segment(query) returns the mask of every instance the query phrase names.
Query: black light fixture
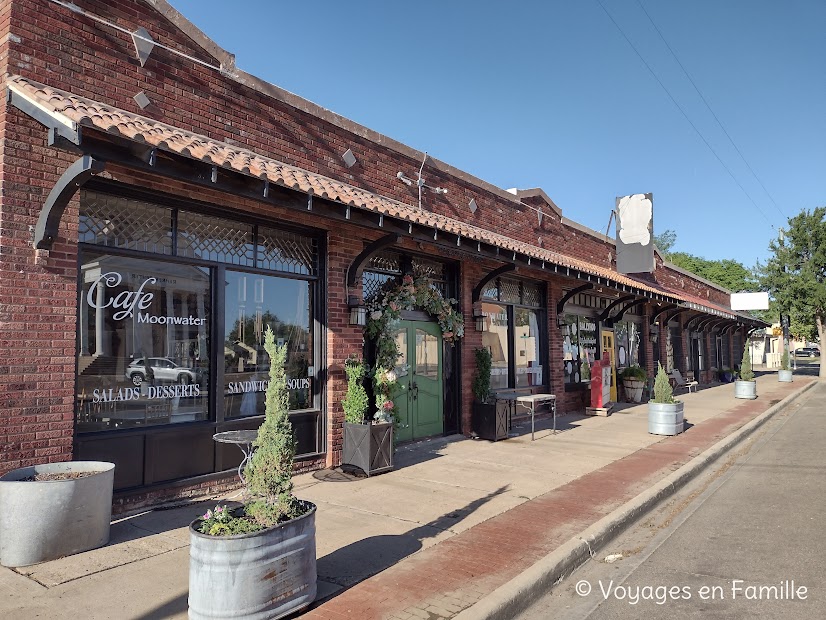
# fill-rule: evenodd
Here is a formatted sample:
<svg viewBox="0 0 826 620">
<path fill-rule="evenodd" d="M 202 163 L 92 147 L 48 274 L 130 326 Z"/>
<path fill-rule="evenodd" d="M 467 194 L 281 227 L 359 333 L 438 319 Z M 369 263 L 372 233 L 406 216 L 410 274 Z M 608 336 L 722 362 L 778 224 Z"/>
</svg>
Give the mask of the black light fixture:
<svg viewBox="0 0 826 620">
<path fill-rule="evenodd" d="M 484 314 L 482 310 L 482 305 L 480 301 L 476 301 L 478 302 L 474 302 L 472 309 L 473 319 L 474 317 L 476 331 L 484 332 L 488 330 L 487 322 L 487 318 Z"/>
<path fill-rule="evenodd" d="M 348 299 L 349 315 L 349 324 L 352 325 L 362 326 L 362 327 L 366 326 L 367 308 L 361 304 L 358 298 L 354 296 L 350 296 Z"/>
</svg>

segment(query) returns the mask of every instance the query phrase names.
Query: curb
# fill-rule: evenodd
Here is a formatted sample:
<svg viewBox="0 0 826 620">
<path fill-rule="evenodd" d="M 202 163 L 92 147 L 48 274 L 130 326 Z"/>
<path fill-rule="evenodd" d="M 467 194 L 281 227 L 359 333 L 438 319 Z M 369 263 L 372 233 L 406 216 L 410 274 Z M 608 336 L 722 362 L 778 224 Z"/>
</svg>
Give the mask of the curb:
<svg viewBox="0 0 826 620">
<path fill-rule="evenodd" d="M 815 379 L 764 412 L 687 463 L 679 469 L 601 519 L 524 571 L 483 598 L 471 607 L 454 616 L 454 620 L 511 620 L 591 557 L 629 526 L 662 501 L 673 495 L 720 457 L 751 435 L 778 412 L 787 407 L 819 383 Z"/>
</svg>

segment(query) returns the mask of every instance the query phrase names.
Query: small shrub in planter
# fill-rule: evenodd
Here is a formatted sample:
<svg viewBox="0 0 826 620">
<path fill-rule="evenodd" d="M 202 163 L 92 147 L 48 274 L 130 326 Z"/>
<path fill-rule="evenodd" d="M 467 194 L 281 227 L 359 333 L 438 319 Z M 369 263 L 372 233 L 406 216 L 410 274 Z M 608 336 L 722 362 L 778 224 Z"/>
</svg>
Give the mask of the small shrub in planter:
<svg viewBox="0 0 826 620">
<path fill-rule="evenodd" d="M 748 342 L 744 349 L 744 353 L 742 359 L 739 373 L 739 377 L 735 382 L 735 397 L 742 399 L 757 399 L 756 383 L 752 367 Z"/>
<path fill-rule="evenodd" d="M 476 363 L 476 373 L 474 377 L 472 387 L 474 395 L 474 401 L 472 405 L 472 422 L 473 430 L 479 438 L 493 441 L 508 438 L 508 412 L 504 405 L 498 406 L 490 385 L 492 361 L 490 351 L 486 348 L 479 348 L 474 351 Z"/>
<path fill-rule="evenodd" d="M 286 346 L 276 346 L 272 329 L 268 326 L 265 335 L 265 349 L 270 358 L 270 378 L 266 394 L 265 420 L 253 445 L 256 449 L 244 471 L 249 499 L 246 504 L 234 510 L 226 506 L 218 506 L 190 524 L 189 618 L 194 620 L 221 617 L 246 618 L 280 618 L 307 607 L 316 597 L 315 505 L 297 499 L 293 494 L 292 476 L 295 444 L 288 412 L 288 395 L 285 370 Z"/>
<path fill-rule="evenodd" d="M 648 433 L 659 435 L 675 435 L 684 431 L 684 403 L 673 398 L 673 390 L 667 374 L 661 364 L 659 364 L 654 386 L 654 395 L 648 405 Z"/>
<path fill-rule="evenodd" d="M 363 384 L 367 374 L 366 366 L 360 359 L 351 357 L 345 362 L 345 370 L 348 380 L 347 394 L 342 402 L 345 414 L 343 434 L 342 464 L 360 468 L 368 476 L 391 470 L 393 466 L 393 402 L 388 400 L 383 401 L 383 411 L 377 412 L 374 423 L 365 420 L 369 406 L 369 398 Z"/>
<path fill-rule="evenodd" d="M 637 403 L 641 402 L 647 376 L 646 370 L 637 365 L 626 367 L 621 373 L 621 377 L 626 394 L 632 402 Z"/>
</svg>

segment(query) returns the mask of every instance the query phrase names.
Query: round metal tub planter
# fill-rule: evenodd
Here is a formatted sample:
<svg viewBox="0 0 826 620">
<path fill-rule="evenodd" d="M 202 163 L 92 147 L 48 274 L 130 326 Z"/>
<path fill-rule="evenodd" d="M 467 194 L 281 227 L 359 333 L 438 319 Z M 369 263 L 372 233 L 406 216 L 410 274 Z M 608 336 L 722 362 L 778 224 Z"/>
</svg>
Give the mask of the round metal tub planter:
<svg viewBox="0 0 826 620">
<path fill-rule="evenodd" d="M 106 462 L 78 461 L 36 465 L 13 470 L 0 477 L 0 564 L 9 567 L 26 566 L 90 550 L 104 545 L 109 541 L 114 474 L 115 464 Z M 95 472 L 84 477 L 61 480 L 26 481 L 24 479 L 40 474 L 69 474 L 78 472 Z"/>
<path fill-rule="evenodd" d="M 648 402 L 648 433 L 658 435 L 676 435 L 682 433 L 684 429 L 684 402 L 668 403 L 662 403 Z"/>
<path fill-rule="evenodd" d="M 782 370 L 782 369 L 778 371 L 778 382 L 793 382 L 792 370 Z"/>
<path fill-rule="evenodd" d="M 743 381 L 739 379 L 735 381 L 735 398 L 744 399 L 757 399 L 756 381 Z"/>
<path fill-rule="evenodd" d="M 281 618 L 305 608 L 315 600 L 317 589 L 315 526 L 316 505 L 307 502 L 301 502 L 310 509 L 300 517 L 256 533 L 231 536 L 209 536 L 198 532 L 195 527 L 201 520 L 194 520 L 190 528 L 189 619 L 194 620 L 229 618 L 241 620 L 260 620 Z"/>
</svg>

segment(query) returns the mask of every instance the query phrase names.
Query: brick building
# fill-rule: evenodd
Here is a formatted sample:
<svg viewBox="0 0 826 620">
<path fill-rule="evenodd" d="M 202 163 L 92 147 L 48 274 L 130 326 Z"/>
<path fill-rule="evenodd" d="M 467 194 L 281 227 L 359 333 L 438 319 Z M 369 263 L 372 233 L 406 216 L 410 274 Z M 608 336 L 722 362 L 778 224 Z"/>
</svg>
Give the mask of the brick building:
<svg viewBox="0 0 826 620">
<path fill-rule="evenodd" d="M 302 469 L 330 467 L 340 464 L 344 359 L 363 350 L 363 328 L 351 319 L 379 291 L 408 273 L 427 278 L 444 296 L 457 298 L 467 329 L 456 347 L 446 344 L 425 315 L 405 315 L 398 337 L 413 342 L 406 361 L 434 381 L 431 405 L 406 404 L 402 439 L 470 432 L 474 349 L 485 346 L 493 353 L 493 387 L 556 393 L 559 412 L 580 411 L 589 396 L 588 365 L 608 345 L 618 367 L 638 363 L 652 372 L 658 360 L 711 382 L 714 369 L 738 365 L 746 333 L 762 323 L 728 309 L 728 292 L 657 258 L 652 274 L 618 274 L 613 241 L 568 219 L 542 189 L 503 190 L 236 69 L 233 59 L 164 1 L 6 0 L 0 14 L 0 60 L 7 96 L 2 112 L 0 230 L 0 396 L 4 405 L 0 430 L 0 471 L 47 460 L 96 459 L 115 461 L 118 500 L 126 506 L 220 487 L 240 460 L 237 449 L 212 442 L 214 432 L 259 426 L 266 365 L 259 341 L 266 325 L 289 347 L 290 402 Z M 420 169 L 427 186 L 416 186 Z"/>
</svg>

